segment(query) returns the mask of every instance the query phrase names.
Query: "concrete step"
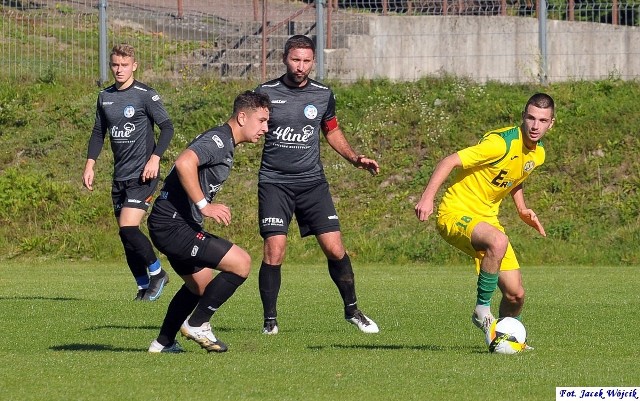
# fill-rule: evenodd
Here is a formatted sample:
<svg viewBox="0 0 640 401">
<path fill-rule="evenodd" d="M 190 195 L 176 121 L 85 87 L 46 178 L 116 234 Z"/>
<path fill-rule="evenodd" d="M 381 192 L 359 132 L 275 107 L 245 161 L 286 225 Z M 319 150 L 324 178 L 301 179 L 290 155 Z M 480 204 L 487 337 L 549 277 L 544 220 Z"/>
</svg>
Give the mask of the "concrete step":
<svg viewBox="0 0 640 401">
<path fill-rule="evenodd" d="M 260 63 L 218 63 L 206 63 L 200 64 L 190 63 L 184 64 L 180 67 L 191 71 L 195 70 L 222 78 L 244 78 L 257 81 L 261 80 L 262 74 L 262 68 Z M 281 75 L 285 72 L 282 63 L 268 63 L 266 66 L 266 79 L 270 79 L 275 78 Z"/>
<path fill-rule="evenodd" d="M 238 43 L 238 38 L 247 37 L 250 47 L 256 42 L 261 42 L 262 31 L 260 22 L 247 21 L 240 23 L 236 23 L 213 18 L 209 21 L 205 22 L 199 19 L 186 17 L 182 19 L 177 19 L 170 17 L 160 17 L 148 15 L 136 15 L 127 16 L 127 21 L 142 26 L 147 30 L 153 32 L 160 32 L 174 39 L 215 42 L 216 47 L 225 48 L 232 47 Z M 290 22 L 275 26 L 279 22 L 271 22 L 267 31 L 273 46 L 282 48 L 288 37 L 299 34 L 315 37 L 316 29 L 316 22 L 306 22 L 290 21 Z M 331 28 L 332 37 L 337 39 L 347 35 L 366 34 L 369 26 L 363 18 L 355 18 L 348 21 L 333 20 Z M 124 20 L 116 20 L 117 24 L 128 25 Z"/>
<path fill-rule="evenodd" d="M 178 66 L 177 71 L 183 70 L 188 70 L 199 75 L 211 75 L 220 78 L 244 78 L 257 81 L 262 80 L 262 68 L 259 61 L 250 63 L 242 62 L 233 63 L 221 62 L 204 63 L 184 62 Z M 274 79 L 286 73 L 284 65 L 280 62 L 267 62 L 265 68 L 265 80 Z M 333 65 L 326 65 L 325 70 L 326 76 L 338 76 L 341 74 L 350 74 L 352 70 L 344 69 L 340 63 Z M 312 79 L 315 77 L 315 69 L 311 74 Z M 355 79 L 358 77 L 350 77 Z"/>
<path fill-rule="evenodd" d="M 260 62 L 262 58 L 262 49 L 220 49 L 222 50 L 208 52 L 206 51 L 199 51 L 197 57 L 211 63 L 219 62 L 230 63 L 243 63 L 241 62 L 251 63 Z M 281 62 L 284 51 L 281 49 L 272 49 L 266 51 L 266 59 L 270 61 Z"/>
<path fill-rule="evenodd" d="M 216 41 L 217 47 L 223 49 L 260 49 L 262 45 L 262 33 L 252 35 L 237 34 L 218 37 Z M 267 35 L 267 47 L 273 49 L 283 49 L 286 42 L 291 35 L 283 35 L 275 33 Z M 311 35 L 311 39 L 315 39 L 315 35 Z"/>
<path fill-rule="evenodd" d="M 238 36 L 218 37 L 216 40 L 216 51 L 225 52 L 229 53 L 233 51 L 244 52 L 250 53 L 254 51 L 261 52 L 263 40 L 261 35 L 256 35 L 252 36 Z M 266 38 L 266 43 L 267 53 L 272 53 L 278 51 L 277 57 L 281 56 L 286 42 L 290 36 L 280 35 L 271 35 Z M 332 35 L 331 40 L 331 48 L 347 48 L 348 36 L 342 35 Z M 310 37 L 315 40 L 315 34 Z M 327 45 L 327 41 L 325 38 L 325 45 Z"/>
<path fill-rule="evenodd" d="M 258 43 L 253 40 L 247 40 L 247 38 L 235 38 L 237 47 L 226 47 L 215 49 L 203 49 L 192 52 L 192 57 L 202 62 L 215 63 L 215 62 L 234 63 L 240 63 L 245 62 L 249 63 L 258 62 L 262 59 L 262 40 Z M 266 60 L 280 63 L 284 53 L 283 49 L 284 45 L 285 37 L 279 37 L 274 40 L 267 40 Z M 332 38 L 332 49 L 346 48 L 346 44 L 347 38 L 343 36 Z M 273 47 L 274 42 L 282 45 L 282 47 Z"/>
</svg>

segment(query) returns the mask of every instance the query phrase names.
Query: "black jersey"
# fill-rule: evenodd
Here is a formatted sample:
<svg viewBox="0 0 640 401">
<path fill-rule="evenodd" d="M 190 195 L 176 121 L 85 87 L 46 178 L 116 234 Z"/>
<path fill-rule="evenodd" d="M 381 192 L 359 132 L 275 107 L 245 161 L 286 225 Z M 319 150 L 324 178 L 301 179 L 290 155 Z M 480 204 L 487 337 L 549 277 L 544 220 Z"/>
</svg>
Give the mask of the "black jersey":
<svg viewBox="0 0 640 401">
<path fill-rule="evenodd" d="M 235 148 L 231 127 L 227 124 L 203 132 L 193 140 L 188 147 L 197 155 L 199 163 L 198 168 L 199 183 L 206 199 L 210 204 L 228 177 L 232 168 Z M 202 227 L 204 219 L 199 209 L 189 198 L 180 182 L 174 165 L 167 177 L 160 193 L 156 200 L 149 218 L 156 224 L 162 220 L 173 225 L 177 219 L 190 223 L 194 223 Z"/>
<path fill-rule="evenodd" d="M 320 157 L 320 136 L 322 124 L 335 117 L 335 100 L 334 95 L 330 88 L 316 81 L 309 79 L 304 87 L 289 87 L 283 81 L 283 76 L 262 84 L 254 91 L 267 94 L 271 100 L 272 108 L 268 124 L 269 129 L 265 136 L 265 140 L 259 174 L 259 181 L 267 183 L 291 183 L 312 182 L 326 179 Z"/>
<path fill-rule="evenodd" d="M 115 84 L 101 91 L 98 95 L 95 122 L 91 137 L 89 141 L 87 158 L 96 160 L 104 144 L 105 135 L 108 133 L 114 157 L 113 179 L 117 181 L 123 181 L 139 177 L 151 155 L 155 152 L 160 157 L 166 148 L 171 138 L 163 138 L 162 149 L 156 150 L 154 124 L 161 124 L 170 119 L 157 92 L 153 89 L 146 85 L 134 80 L 130 86 L 123 90 L 117 90 Z"/>
</svg>

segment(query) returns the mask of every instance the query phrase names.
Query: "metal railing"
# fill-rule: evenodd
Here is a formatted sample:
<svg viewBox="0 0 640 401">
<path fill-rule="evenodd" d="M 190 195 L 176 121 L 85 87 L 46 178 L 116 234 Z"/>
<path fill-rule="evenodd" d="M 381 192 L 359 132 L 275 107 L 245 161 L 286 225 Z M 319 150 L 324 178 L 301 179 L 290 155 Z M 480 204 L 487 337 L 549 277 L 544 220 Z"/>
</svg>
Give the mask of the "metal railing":
<svg viewBox="0 0 640 401">
<path fill-rule="evenodd" d="M 105 61 L 101 57 L 115 42 L 130 42 L 138 49 L 141 73 L 156 77 L 178 78 L 193 75 L 210 75 L 222 78 L 262 79 L 281 71 L 282 46 L 287 36 L 299 33 L 321 38 L 325 49 L 347 49 L 355 36 L 367 35 L 371 22 L 379 18 L 429 16 L 492 16 L 537 18 L 539 9 L 544 9 L 549 20 L 599 23 L 603 26 L 638 25 L 640 0 L 625 1 L 617 0 L 598 1 L 550 0 L 543 6 L 540 0 L 324 0 L 317 2 L 323 6 L 316 10 L 314 1 L 268 0 L 41 0 L 37 1 L 13 0 L 0 4 L 0 72 L 4 76 L 34 76 L 66 75 L 103 81 L 108 72 Z M 339 72 L 339 66 L 326 65 L 333 79 L 346 79 Z M 322 77 L 325 65 L 322 61 L 317 69 Z M 542 36 L 539 54 L 544 56 Z M 440 32 L 441 37 L 446 37 L 447 32 Z"/>
</svg>

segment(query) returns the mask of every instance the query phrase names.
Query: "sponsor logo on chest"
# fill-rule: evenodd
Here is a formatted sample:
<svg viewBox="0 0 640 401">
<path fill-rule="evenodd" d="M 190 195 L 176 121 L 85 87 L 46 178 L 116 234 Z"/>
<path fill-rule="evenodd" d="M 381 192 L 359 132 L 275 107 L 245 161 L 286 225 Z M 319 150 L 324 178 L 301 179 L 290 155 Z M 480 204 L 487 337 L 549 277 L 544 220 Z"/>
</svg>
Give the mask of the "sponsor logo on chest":
<svg viewBox="0 0 640 401">
<path fill-rule="evenodd" d="M 118 126 L 113 126 L 111 129 L 111 138 L 115 139 L 122 138 L 130 138 L 133 131 L 134 133 L 135 129 L 135 125 L 131 123 L 127 122 L 121 130 Z"/>
<path fill-rule="evenodd" d="M 314 128 L 310 125 L 306 125 L 306 126 L 302 128 L 301 132 L 295 132 L 295 129 L 290 127 L 277 127 L 273 132 L 275 135 L 277 140 L 287 142 L 301 143 L 305 143 L 309 141 L 311 136 L 313 136 L 314 132 Z"/>
<path fill-rule="evenodd" d="M 492 180 L 491 184 L 497 187 L 504 188 L 508 188 L 512 187 L 513 183 L 513 179 L 509 177 L 509 170 L 501 169 L 495 176 Z M 523 166 L 523 171 L 522 176 L 531 172 L 535 167 L 535 162 L 532 160 L 528 160 Z"/>
</svg>

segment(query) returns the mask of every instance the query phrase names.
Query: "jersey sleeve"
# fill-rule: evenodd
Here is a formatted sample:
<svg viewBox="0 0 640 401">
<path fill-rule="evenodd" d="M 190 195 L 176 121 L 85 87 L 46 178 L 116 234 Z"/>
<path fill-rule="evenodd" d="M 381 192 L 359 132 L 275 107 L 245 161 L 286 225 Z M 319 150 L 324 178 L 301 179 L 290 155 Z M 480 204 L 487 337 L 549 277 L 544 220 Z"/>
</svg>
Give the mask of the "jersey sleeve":
<svg viewBox="0 0 640 401">
<path fill-rule="evenodd" d="M 327 108 L 323 116 L 321 123 L 321 128 L 325 134 L 326 133 L 329 132 L 338 127 L 338 123 L 336 113 L 336 104 L 334 92 L 330 91 L 328 101 Z"/>
<path fill-rule="evenodd" d="M 336 106 L 335 95 L 332 90 L 330 92 L 326 111 L 323 117 L 323 121 L 326 121 L 332 118 L 336 117 Z"/>
<path fill-rule="evenodd" d="M 148 97 L 145 102 L 147 114 L 157 126 L 165 121 L 170 119 L 168 113 L 167 113 L 160 96 L 154 89 L 150 89 L 148 93 Z"/>
<path fill-rule="evenodd" d="M 148 96 L 145 102 L 145 106 L 147 113 L 153 124 L 157 125 L 160 129 L 160 133 L 157 144 L 154 150 L 153 154 L 161 157 L 167 149 L 174 134 L 174 130 L 172 122 L 162 102 L 160 95 L 154 89 L 149 89 Z"/>
<path fill-rule="evenodd" d="M 104 142 L 106 131 L 107 130 L 106 123 L 106 119 L 102 112 L 100 105 L 101 103 L 99 95 L 96 106 L 95 120 L 91 135 L 88 144 L 87 159 L 97 160 L 98 157 L 101 152 Z"/>
<path fill-rule="evenodd" d="M 478 144 L 461 150 L 457 152 L 462 162 L 462 167 L 466 169 L 484 165 L 497 161 L 506 154 L 507 148 L 506 142 L 504 140 L 500 135 L 494 134 L 489 134 L 482 138 L 482 139 Z"/>
<path fill-rule="evenodd" d="M 172 123 L 170 119 L 168 119 L 158 125 L 160 129 L 160 133 L 156 147 L 153 153 L 159 157 L 161 157 L 167 149 L 174 134 L 174 128 Z"/>
<path fill-rule="evenodd" d="M 217 135 L 215 131 L 206 131 L 197 138 L 189 147 L 198 157 L 198 164 L 199 166 L 216 164 L 222 161 L 226 156 L 229 150 L 225 148 L 234 144 L 227 143 Z"/>
</svg>

